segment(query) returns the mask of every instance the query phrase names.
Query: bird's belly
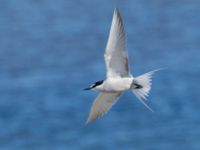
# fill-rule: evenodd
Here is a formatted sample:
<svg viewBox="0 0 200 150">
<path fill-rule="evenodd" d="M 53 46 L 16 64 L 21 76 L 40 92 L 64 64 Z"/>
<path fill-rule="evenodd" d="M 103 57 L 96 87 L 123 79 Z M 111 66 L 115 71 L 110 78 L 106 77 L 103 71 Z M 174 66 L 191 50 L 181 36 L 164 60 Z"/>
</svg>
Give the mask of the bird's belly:
<svg viewBox="0 0 200 150">
<path fill-rule="evenodd" d="M 132 78 L 118 78 L 120 79 L 116 78 L 118 79 L 110 79 L 106 81 L 104 88 L 105 91 L 110 92 L 120 92 L 124 91 L 129 90 L 132 82 Z"/>
</svg>

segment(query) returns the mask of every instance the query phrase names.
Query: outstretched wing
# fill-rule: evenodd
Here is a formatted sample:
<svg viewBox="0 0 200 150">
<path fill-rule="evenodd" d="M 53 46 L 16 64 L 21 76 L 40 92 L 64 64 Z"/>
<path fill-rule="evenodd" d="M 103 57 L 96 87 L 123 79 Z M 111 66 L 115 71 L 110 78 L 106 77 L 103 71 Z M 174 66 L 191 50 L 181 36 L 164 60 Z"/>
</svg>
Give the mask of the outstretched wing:
<svg viewBox="0 0 200 150">
<path fill-rule="evenodd" d="M 107 70 L 107 78 L 110 77 L 125 77 L 129 76 L 128 58 L 128 54 L 126 46 L 126 35 L 121 17 L 118 9 L 116 8 L 114 11 L 113 18 L 112 22 L 109 36 L 104 56 Z"/>
<path fill-rule="evenodd" d="M 120 95 L 121 95 L 121 92 L 117 93 L 100 93 L 98 97 L 95 100 L 92 105 L 89 116 L 86 123 L 88 123 L 104 115 L 115 103 Z"/>
</svg>

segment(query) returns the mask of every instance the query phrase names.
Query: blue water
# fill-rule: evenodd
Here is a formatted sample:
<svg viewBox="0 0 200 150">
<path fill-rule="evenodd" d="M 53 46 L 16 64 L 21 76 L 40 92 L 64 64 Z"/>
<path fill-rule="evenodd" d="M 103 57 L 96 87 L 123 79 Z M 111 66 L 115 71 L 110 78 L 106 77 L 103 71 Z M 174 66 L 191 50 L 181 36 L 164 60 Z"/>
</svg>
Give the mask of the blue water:
<svg viewBox="0 0 200 150">
<path fill-rule="evenodd" d="M 66 0 L 0 0 L 0 150 L 74 150 L 78 149 L 91 150 L 113 149 L 136 150 L 200 150 L 200 90 L 199 86 L 200 80 L 200 2 L 196 0 L 153 0 L 149 1 L 145 0 L 118 0 L 117 2 L 105 0 L 70 1 Z M 125 93 L 106 116 L 86 126 L 85 122 L 91 105 L 98 93 L 92 92 L 85 92 L 81 90 L 94 82 L 105 78 L 105 67 L 103 59 L 103 54 L 111 22 L 114 5 L 117 5 L 120 9 L 128 36 L 128 45 L 131 68 L 131 72 L 136 76 L 151 70 L 162 67 L 167 67 L 167 69 L 156 73 L 153 80 L 153 86 L 148 103 L 156 112 L 151 113 L 129 92 Z"/>
</svg>

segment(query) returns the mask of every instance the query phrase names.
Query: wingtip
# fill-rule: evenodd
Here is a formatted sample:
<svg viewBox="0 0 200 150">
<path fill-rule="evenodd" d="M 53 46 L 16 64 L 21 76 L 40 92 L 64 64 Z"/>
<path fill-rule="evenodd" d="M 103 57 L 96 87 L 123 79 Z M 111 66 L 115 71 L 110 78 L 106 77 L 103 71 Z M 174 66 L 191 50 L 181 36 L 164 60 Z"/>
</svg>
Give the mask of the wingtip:
<svg viewBox="0 0 200 150">
<path fill-rule="evenodd" d="M 118 7 L 115 7 L 114 11 L 118 11 Z"/>
<path fill-rule="evenodd" d="M 86 119 L 85 125 L 87 125 L 95 119 L 91 119 L 89 116 L 87 120 Z"/>
<path fill-rule="evenodd" d="M 119 9 L 116 7 L 115 6 L 114 13 L 119 14 Z"/>
<path fill-rule="evenodd" d="M 87 125 L 88 124 L 96 120 L 102 116 L 103 116 L 103 114 L 101 115 L 96 114 L 96 115 L 90 113 L 87 119 L 85 124 Z"/>
<path fill-rule="evenodd" d="M 114 20 L 118 22 L 116 23 L 118 23 L 122 24 L 120 25 L 123 26 L 122 18 L 120 12 L 118 8 L 117 7 L 114 9 L 113 18 L 113 22 Z"/>
<path fill-rule="evenodd" d="M 90 113 L 85 123 L 86 125 L 93 121 L 95 118 L 94 119 L 91 115 L 91 113 Z"/>
</svg>

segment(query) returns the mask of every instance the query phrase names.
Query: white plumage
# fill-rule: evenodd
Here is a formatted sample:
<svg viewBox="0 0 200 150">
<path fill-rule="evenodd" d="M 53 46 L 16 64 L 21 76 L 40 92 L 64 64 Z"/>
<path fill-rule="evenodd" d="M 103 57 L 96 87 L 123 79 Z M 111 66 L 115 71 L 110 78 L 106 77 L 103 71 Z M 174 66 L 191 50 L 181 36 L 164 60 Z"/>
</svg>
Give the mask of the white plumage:
<svg viewBox="0 0 200 150">
<path fill-rule="evenodd" d="M 86 90 L 92 89 L 100 92 L 99 96 L 95 100 L 91 108 L 89 116 L 86 123 L 88 123 L 99 117 L 103 116 L 116 102 L 119 97 L 123 92 L 127 90 L 131 90 L 136 96 L 148 109 L 152 110 L 145 102 L 151 88 L 151 81 L 152 75 L 155 71 L 150 72 L 135 78 L 129 73 L 128 59 L 127 44 L 126 45 L 127 40 L 125 31 L 121 17 L 118 9 L 116 8 L 114 12 L 110 32 L 104 55 L 106 67 L 107 74 L 107 78 L 103 81 L 99 81 L 93 84 L 88 88 Z"/>
<path fill-rule="evenodd" d="M 119 97 L 121 93 L 120 92 L 118 93 L 100 93 L 99 95 L 94 102 L 91 109 L 89 116 L 87 120 L 87 124 L 88 123 L 93 120 L 99 117 L 100 117 L 108 111 L 118 99 L 118 97 Z"/>
<path fill-rule="evenodd" d="M 112 22 L 109 36 L 104 56 L 107 70 L 107 78 L 112 77 L 129 77 L 128 56 L 126 43 L 127 41 L 126 35 L 121 17 L 119 12 L 117 8 L 114 11 L 113 19 Z"/>
</svg>

